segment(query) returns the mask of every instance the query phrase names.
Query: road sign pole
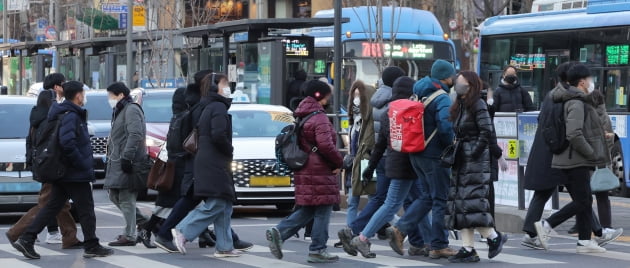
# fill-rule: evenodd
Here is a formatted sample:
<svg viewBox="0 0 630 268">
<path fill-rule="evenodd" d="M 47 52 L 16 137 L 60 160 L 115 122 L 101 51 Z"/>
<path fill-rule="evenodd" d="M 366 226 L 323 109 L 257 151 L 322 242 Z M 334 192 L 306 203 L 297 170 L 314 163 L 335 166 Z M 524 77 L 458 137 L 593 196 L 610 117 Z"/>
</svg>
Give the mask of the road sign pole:
<svg viewBox="0 0 630 268">
<path fill-rule="evenodd" d="M 127 19 L 126 47 L 126 85 L 131 89 L 133 85 L 132 81 L 135 68 L 133 66 L 134 61 L 133 60 L 133 42 L 132 38 L 133 30 L 133 24 L 129 22 L 129 20 L 133 21 L 133 8 L 134 0 L 128 0 L 127 3 L 128 6 L 127 11 L 128 12 Z"/>
</svg>

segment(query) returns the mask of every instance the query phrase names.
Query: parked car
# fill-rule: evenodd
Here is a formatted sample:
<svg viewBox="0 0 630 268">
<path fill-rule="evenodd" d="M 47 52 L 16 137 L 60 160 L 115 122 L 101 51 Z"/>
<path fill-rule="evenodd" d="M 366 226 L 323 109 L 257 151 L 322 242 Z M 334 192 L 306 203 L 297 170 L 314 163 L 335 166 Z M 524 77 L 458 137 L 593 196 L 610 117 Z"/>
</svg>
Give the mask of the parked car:
<svg viewBox="0 0 630 268">
<path fill-rule="evenodd" d="M 292 172 L 278 165 L 276 160 L 275 145 L 275 138 L 282 128 L 294 121 L 292 113 L 288 108 L 281 106 L 258 104 L 246 104 L 234 103 L 228 112 L 232 115 L 233 133 L 234 159 L 231 165 L 233 173 L 237 198 L 236 205 L 274 205 L 281 209 L 291 209 L 294 204 L 294 185 Z M 161 146 L 165 142 L 172 111 L 171 107 L 173 90 L 145 90 L 147 91 L 133 91 L 134 98 L 143 106 L 147 123 L 147 144 L 151 158 L 156 158 Z"/>
<path fill-rule="evenodd" d="M 107 99 L 107 92 L 104 90 L 92 90 L 87 92 L 87 97 L 88 101 L 85 107 L 88 112 L 88 130 L 90 134 L 93 153 L 93 158 L 95 177 L 102 180 L 105 176 L 106 163 L 106 149 L 109 135 L 111 128 L 111 123 L 112 109 L 109 105 Z"/>
<path fill-rule="evenodd" d="M 25 165 L 25 144 L 30 124 L 29 118 L 32 107 L 36 105 L 36 99 L 31 97 L 15 96 L 0 96 L 0 209 L 1 212 L 12 212 L 25 211 L 36 204 L 41 184 L 32 179 L 32 174 Z"/>
</svg>

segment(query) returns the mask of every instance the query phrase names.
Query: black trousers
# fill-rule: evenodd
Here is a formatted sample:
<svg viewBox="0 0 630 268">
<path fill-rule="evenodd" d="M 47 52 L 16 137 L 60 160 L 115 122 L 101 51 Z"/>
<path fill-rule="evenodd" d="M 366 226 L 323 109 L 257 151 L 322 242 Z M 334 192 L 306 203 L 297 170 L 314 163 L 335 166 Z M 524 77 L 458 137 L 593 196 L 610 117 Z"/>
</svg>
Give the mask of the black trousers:
<svg viewBox="0 0 630 268">
<path fill-rule="evenodd" d="M 59 182 L 52 184 L 52 190 L 50 200 L 40 211 L 34 220 L 26 229 L 21 238 L 30 243 L 34 243 L 37 236 L 61 210 L 69 199 L 72 199 L 77 210 L 79 221 L 81 225 L 85 243 L 85 248 L 92 248 L 98 245 L 99 240 L 96 236 L 96 221 L 94 209 L 94 203 L 91 186 L 89 182 Z"/>
<path fill-rule="evenodd" d="M 592 195 L 590 187 L 590 168 L 586 167 L 577 167 L 579 168 L 565 169 L 563 171 L 570 181 L 566 186 L 572 199 L 571 202 L 563 207 L 557 212 L 552 215 L 546 220 L 552 228 L 557 226 L 564 222 L 571 217 L 576 216 L 579 240 L 590 240 L 591 236 L 593 216 L 592 207 Z"/>
</svg>

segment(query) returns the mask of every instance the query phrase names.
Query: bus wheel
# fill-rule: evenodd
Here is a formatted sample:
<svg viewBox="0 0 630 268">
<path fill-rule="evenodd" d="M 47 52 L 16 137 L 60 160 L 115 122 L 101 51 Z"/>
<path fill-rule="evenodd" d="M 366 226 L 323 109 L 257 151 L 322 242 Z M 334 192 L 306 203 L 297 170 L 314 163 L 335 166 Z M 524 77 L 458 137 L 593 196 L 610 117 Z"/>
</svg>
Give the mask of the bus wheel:
<svg viewBox="0 0 630 268">
<path fill-rule="evenodd" d="M 617 189 L 612 191 L 613 195 L 617 196 L 626 197 L 630 197 L 630 189 L 626 186 L 625 177 L 623 158 L 620 141 L 616 140 L 612 149 L 611 155 L 612 157 L 612 170 L 615 175 L 619 178 L 620 182 L 620 187 Z"/>
</svg>

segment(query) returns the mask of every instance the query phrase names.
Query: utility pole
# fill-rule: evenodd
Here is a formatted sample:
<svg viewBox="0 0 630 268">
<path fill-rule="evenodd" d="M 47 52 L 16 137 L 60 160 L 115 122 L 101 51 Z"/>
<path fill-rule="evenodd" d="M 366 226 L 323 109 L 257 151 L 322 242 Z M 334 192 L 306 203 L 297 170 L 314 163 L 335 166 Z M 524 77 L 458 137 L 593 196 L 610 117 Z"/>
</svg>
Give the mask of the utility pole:
<svg viewBox="0 0 630 268">
<path fill-rule="evenodd" d="M 5 43 L 9 43 L 9 35 L 8 31 L 7 26 L 9 22 L 7 12 L 7 8 L 8 8 L 7 4 L 7 0 L 1 0 L 3 4 L 2 16 L 3 20 L 3 24 L 2 28 L 3 32 L 3 42 Z"/>
<path fill-rule="evenodd" d="M 333 104 L 334 114 L 340 114 L 340 97 L 342 78 L 342 57 L 341 30 L 342 8 L 342 0 L 334 0 L 334 44 L 334 81 Z M 336 133 L 341 130 L 340 125 L 340 118 L 335 118 L 334 123 Z M 340 139 L 337 139 L 337 146 L 339 147 L 340 143 Z"/>
<path fill-rule="evenodd" d="M 126 44 L 126 83 L 127 87 L 132 88 L 133 86 L 133 80 L 132 82 L 134 70 L 133 65 L 134 64 L 133 57 L 133 41 L 132 37 L 133 31 L 133 8 L 134 0 L 128 0 L 127 2 L 128 10 L 127 21 Z"/>
</svg>

